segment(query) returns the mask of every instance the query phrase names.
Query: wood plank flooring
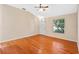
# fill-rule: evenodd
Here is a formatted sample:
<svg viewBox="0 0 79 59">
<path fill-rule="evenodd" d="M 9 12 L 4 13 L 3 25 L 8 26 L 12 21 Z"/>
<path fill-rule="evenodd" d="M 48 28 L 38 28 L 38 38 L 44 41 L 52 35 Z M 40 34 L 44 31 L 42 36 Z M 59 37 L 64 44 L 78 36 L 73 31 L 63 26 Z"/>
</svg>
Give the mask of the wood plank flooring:
<svg viewBox="0 0 79 59">
<path fill-rule="evenodd" d="M 8 42 L 0 43 L 0 54 L 77 54 L 78 52 L 77 43 L 75 42 L 64 40 L 53 37 L 49 37 L 44 35 L 38 34 L 38 35 L 27 37 L 21 39 L 9 41 Z"/>
</svg>

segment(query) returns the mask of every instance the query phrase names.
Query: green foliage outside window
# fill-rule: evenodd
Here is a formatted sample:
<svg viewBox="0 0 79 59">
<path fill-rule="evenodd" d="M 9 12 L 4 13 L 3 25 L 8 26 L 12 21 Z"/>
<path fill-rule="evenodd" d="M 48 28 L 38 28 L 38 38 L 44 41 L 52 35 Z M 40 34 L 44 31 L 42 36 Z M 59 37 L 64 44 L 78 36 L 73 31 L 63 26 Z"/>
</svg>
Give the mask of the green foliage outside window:
<svg viewBox="0 0 79 59">
<path fill-rule="evenodd" d="M 64 19 L 56 19 L 58 20 L 53 20 L 54 26 L 53 27 L 53 31 L 57 33 L 64 33 Z"/>
</svg>

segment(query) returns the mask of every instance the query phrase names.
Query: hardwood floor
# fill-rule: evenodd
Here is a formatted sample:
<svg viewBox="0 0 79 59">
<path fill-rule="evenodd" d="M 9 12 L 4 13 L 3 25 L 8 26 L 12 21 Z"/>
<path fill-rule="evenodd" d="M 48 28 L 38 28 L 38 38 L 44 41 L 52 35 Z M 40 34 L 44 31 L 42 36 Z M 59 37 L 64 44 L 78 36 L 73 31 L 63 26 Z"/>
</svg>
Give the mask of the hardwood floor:
<svg viewBox="0 0 79 59">
<path fill-rule="evenodd" d="M 29 37 L 26 37 L 21 39 L 9 41 L 8 42 L 0 43 L 0 54 L 77 54 L 78 52 L 77 43 L 75 42 L 64 40 L 52 37 L 44 36 L 46 35 L 39 35 L 41 34 Z"/>
</svg>

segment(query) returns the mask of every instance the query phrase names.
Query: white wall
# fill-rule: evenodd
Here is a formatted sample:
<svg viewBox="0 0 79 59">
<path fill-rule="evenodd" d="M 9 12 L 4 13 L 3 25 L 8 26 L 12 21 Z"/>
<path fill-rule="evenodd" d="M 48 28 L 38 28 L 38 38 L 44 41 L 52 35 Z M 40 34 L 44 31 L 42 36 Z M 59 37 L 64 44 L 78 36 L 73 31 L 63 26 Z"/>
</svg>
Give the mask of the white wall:
<svg viewBox="0 0 79 59">
<path fill-rule="evenodd" d="M 0 4 L 0 39 L 2 39 L 2 6 Z"/>
<path fill-rule="evenodd" d="M 77 42 L 78 41 L 77 36 L 77 32 L 78 34 L 77 29 L 77 13 L 70 13 L 72 14 L 68 14 L 57 16 L 53 17 L 55 16 L 47 17 L 46 18 L 46 31 L 45 35 L 46 35 L 59 38 L 71 41 L 73 41 Z M 64 18 L 65 22 L 64 31 L 64 33 L 54 33 L 53 30 L 53 20 L 58 19 L 62 19 L 60 18 Z"/>
<path fill-rule="evenodd" d="M 38 23 L 38 18 L 34 16 L 33 14 L 31 14 L 30 12 L 28 12 L 27 11 L 26 12 L 22 10 L 7 5 L 0 5 L 2 10 L 1 12 L 2 12 L 2 14 L 0 13 L 0 17 L 2 17 L 2 19 L 0 19 L 0 22 L 2 20 L 2 28 L 0 28 L 0 31 L 2 29 L 1 33 L 2 32 L 1 36 L 2 36 L 2 39 L 0 38 L 0 41 L 12 40 L 13 39 L 23 38 L 23 37 L 31 36 L 32 35 L 38 34 L 38 28 L 37 27 L 39 26 L 37 24 Z M 1 27 L 1 26 L 0 27 Z"/>
<path fill-rule="evenodd" d="M 45 23 L 46 25 L 45 21 L 45 17 L 41 16 L 38 16 L 39 20 L 39 34 L 41 34 L 45 33 Z"/>
<path fill-rule="evenodd" d="M 78 52 L 79 50 L 79 4 L 78 6 Z"/>
</svg>

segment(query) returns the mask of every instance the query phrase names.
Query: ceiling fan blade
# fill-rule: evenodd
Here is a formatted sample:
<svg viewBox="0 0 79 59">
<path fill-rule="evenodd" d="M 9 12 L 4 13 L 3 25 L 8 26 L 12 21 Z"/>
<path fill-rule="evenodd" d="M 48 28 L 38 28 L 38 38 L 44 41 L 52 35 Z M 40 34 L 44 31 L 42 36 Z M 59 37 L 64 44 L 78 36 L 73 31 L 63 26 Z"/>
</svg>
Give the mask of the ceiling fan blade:
<svg viewBox="0 0 79 59">
<path fill-rule="evenodd" d="M 41 6 L 41 8 L 48 8 L 48 6 Z"/>
</svg>

